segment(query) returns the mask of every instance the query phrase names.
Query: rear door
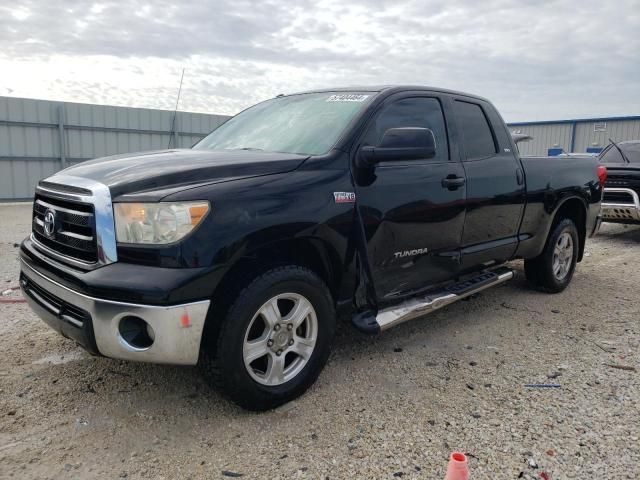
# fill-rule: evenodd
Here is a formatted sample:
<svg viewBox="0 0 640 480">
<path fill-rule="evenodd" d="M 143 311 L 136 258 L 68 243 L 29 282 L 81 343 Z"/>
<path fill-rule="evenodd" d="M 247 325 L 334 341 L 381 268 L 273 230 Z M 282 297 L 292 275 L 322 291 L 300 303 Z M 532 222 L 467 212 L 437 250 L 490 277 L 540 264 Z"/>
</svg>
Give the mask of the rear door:
<svg viewBox="0 0 640 480">
<path fill-rule="evenodd" d="M 503 262 L 511 258 L 517 246 L 519 227 L 525 202 L 525 182 L 523 169 L 515 153 L 505 125 L 496 110 L 488 103 L 480 100 L 463 97 L 454 97 L 452 104 L 457 131 L 461 142 L 462 159 L 467 181 L 466 213 L 462 241 L 462 270 L 474 269 L 481 265 L 489 265 Z"/>
<path fill-rule="evenodd" d="M 464 169 L 458 160 L 458 153 L 454 143 L 450 141 L 443 111 L 443 99 L 437 95 L 420 95 L 403 94 L 392 96 L 383 103 L 368 124 L 362 137 L 355 147 L 355 155 L 360 145 L 378 146 L 385 131 L 390 128 L 407 127 L 420 127 L 432 129 L 436 140 L 436 156 L 430 159 L 382 162 L 370 171 L 354 171 L 357 185 L 357 202 L 364 225 L 369 262 L 378 300 L 392 299 L 428 285 L 450 279 L 456 275 L 459 267 L 457 253 L 460 247 L 464 220 L 465 200 Z M 442 181 L 447 179 L 454 179 L 449 187 Z"/>
</svg>

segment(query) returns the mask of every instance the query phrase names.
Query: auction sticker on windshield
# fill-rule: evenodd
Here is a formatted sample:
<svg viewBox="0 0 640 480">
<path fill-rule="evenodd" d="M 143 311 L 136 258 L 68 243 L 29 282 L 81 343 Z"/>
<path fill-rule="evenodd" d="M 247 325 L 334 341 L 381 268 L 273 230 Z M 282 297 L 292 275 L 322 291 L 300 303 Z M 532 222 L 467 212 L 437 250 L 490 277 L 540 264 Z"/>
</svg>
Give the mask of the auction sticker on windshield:
<svg viewBox="0 0 640 480">
<path fill-rule="evenodd" d="M 363 94 L 335 94 L 326 99 L 327 102 L 363 102 L 370 96 Z"/>
</svg>

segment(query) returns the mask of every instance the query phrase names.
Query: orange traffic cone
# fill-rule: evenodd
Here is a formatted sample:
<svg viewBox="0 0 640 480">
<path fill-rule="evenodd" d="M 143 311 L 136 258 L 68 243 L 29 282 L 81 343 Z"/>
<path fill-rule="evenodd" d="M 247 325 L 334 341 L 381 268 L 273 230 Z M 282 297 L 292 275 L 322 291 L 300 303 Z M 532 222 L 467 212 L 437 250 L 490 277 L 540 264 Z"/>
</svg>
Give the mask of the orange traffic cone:
<svg viewBox="0 0 640 480">
<path fill-rule="evenodd" d="M 453 452 L 450 457 L 449 461 L 446 475 L 445 480 L 469 480 L 469 471 L 466 457 L 463 453 L 457 452 Z"/>
</svg>

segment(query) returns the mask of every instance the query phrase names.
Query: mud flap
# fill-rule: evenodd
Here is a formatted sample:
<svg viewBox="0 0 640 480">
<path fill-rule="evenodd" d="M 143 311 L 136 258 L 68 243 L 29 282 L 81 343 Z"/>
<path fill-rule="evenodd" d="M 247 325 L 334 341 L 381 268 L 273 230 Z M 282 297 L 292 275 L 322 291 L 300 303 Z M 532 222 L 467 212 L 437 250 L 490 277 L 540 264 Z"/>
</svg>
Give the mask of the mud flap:
<svg viewBox="0 0 640 480">
<path fill-rule="evenodd" d="M 375 334 L 380 332 L 380 328 L 376 320 L 376 316 L 378 312 L 377 296 L 369 262 L 364 224 L 357 200 L 354 206 L 353 235 L 356 259 L 358 271 L 358 281 L 354 296 L 354 305 L 356 313 L 352 318 L 352 324 L 359 330 L 365 333 Z"/>
</svg>

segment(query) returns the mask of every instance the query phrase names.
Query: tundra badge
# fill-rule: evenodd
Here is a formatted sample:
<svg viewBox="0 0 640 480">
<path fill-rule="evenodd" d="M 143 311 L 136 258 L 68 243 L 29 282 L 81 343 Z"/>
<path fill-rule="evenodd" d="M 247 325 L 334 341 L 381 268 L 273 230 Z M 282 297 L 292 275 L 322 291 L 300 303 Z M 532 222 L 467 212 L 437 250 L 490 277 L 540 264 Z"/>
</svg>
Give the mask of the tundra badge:
<svg viewBox="0 0 640 480">
<path fill-rule="evenodd" d="M 420 249 L 416 249 L 400 251 L 394 253 L 394 256 L 396 259 L 401 258 L 423 254 L 425 254 L 428 252 L 428 248 L 418 248 Z"/>
<path fill-rule="evenodd" d="M 335 204 L 336 203 L 355 203 L 356 197 L 355 193 L 351 192 L 333 192 Z"/>
</svg>

